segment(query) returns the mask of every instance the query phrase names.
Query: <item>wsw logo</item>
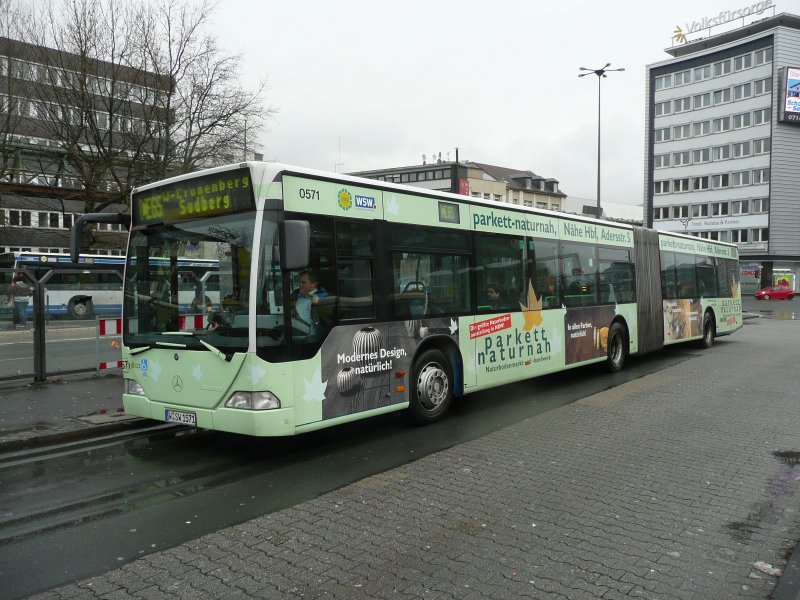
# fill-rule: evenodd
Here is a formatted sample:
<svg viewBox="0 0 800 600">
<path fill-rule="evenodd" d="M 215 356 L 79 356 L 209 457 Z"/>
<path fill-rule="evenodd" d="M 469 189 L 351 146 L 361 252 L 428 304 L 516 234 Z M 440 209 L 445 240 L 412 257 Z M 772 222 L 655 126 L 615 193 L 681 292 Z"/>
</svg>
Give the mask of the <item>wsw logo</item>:
<svg viewBox="0 0 800 600">
<path fill-rule="evenodd" d="M 348 210 L 353 206 L 358 209 L 371 210 L 375 210 L 377 207 L 377 202 L 375 197 L 359 194 L 352 195 L 348 190 L 342 189 L 338 195 L 338 204 L 344 211 Z"/>
</svg>

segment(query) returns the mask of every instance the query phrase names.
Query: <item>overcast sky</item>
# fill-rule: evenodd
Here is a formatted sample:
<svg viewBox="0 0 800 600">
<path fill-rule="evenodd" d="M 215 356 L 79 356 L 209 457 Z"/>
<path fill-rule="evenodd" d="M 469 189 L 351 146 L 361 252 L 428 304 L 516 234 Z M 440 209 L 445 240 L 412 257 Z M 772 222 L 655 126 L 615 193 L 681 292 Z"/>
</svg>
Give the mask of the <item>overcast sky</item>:
<svg viewBox="0 0 800 600">
<path fill-rule="evenodd" d="M 243 53 L 243 74 L 255 80 L 268 79 L 267 103 L 278 110 L 259 142 L 266 159 L 325 170 L 347 172 L 420 164 L 424 155 L 455 159 L 455 147 L 459 147 L 459 158 L 530 171 L 559 180 L 563 193 L 593 200 L 596 196 L 597 140 L 597 76 L 578 77 L 579 67 L 601 68 L 606 63 L 627 69 L 602 79 L 602 200 L 641 205 L 643 190 L 646 65 L 666 60 L 674 28 L 751 5 L 757 0 L 671 0 L 667 2 L 536 0 L 404 0 L 400 1 L 362 0 L 221 0 L 213 22 L 220 45 L 228 51 Z M 777 12 L 800 14 L 800 0 L 772 0 Z M 719 32 L 732 28 L 731 24 L 714 29 Z"/>
</svg>

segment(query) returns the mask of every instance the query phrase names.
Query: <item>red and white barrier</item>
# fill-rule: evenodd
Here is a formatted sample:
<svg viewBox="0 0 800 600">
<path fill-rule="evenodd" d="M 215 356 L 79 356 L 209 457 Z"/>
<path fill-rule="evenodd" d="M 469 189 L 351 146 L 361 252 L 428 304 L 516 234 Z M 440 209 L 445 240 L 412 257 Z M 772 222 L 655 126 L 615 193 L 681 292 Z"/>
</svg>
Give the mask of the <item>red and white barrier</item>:
<svg viewBox="0 0 800 600">
<path fill-rule="evenodd" d="M 101 370 L 118 368 L 122 368 L 123 364 L 123 360 L 103 362 L 100 361 L 100 339 L 107 337 L 118 337 L 122 335 L 123 329 L 123 323 L 121 318 L 102 318 L 97 320 L 97 346 L 96 350 L 97 370 Z M 120 346 L 118 341 L 115 340 L 110 343 L 112 348 L 119 348 Z"/>
<path fill-rule="evenodd" d="M 110 319 L 99 319 L 99 337 L 112 336 L 117 336 L 122 334 L 122 318 L 112 318 Z"/>
<path fill-rule="evenodd" d="M 189 331 L 200 330 L 205 327 L 205 314 L 187 314 L 185 315 L 179 315 L 178 319 L 179 331 Z"/>
<path fill-rule="evenodd" d="M 107 362 L 99 362 L 98 369 L 122 368 L 123 364 L 122 360 L 117 361 Z"/>
</svg>

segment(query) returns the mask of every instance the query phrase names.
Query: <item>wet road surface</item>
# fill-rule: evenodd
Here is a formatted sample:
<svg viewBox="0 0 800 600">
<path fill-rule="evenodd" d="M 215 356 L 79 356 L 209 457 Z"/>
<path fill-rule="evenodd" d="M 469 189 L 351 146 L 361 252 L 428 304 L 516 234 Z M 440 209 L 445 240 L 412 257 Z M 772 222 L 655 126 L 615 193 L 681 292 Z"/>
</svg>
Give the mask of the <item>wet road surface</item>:
<svg viewBox="0 0 800 600">
<path fill-rule="evenodd" d="M 588 367 L 515 384 L 469 396 L 456 403 L 445 421 L 424 428 L 411 425 L 403 414 L 392 414 L 292 438 L 264 439 L 193 430 L 143 432 L 54 447 L 32 456 L 20 452 L 0 459 L 0 587 L 8 597 L 19 597 L 107 570 L 148 554 L 298 503 L 339 487 L 472 439 L 603 390 L 689 359 L 699 351 L 682 345 L 653 355 L 630 359 L 622 372 L 610 376 L 600 367 Z"/>
</svg>

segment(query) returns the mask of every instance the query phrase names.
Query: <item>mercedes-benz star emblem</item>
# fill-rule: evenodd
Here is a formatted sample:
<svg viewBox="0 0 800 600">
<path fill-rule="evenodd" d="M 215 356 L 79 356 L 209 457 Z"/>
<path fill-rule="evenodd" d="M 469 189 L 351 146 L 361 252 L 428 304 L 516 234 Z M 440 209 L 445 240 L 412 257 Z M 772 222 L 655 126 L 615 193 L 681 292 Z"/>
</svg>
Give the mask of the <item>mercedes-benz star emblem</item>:
<svg viewBox="0 0 800 600">
<path fill-rule="evenodd" d="M 180 392 L 183 388 L 183 383 L 182 379 L 179 375 L 175 375 L 172 380 L 172 385 L 175 392 Z"/>
</svg>

